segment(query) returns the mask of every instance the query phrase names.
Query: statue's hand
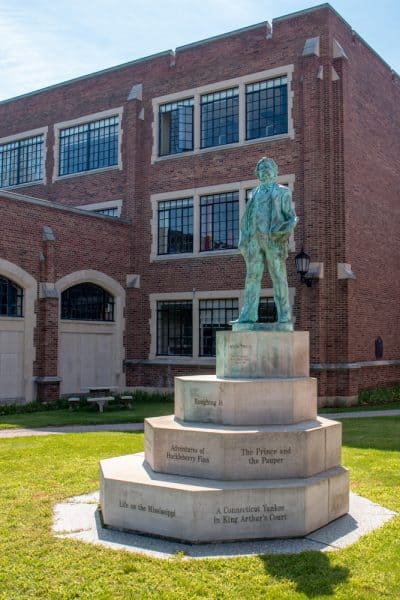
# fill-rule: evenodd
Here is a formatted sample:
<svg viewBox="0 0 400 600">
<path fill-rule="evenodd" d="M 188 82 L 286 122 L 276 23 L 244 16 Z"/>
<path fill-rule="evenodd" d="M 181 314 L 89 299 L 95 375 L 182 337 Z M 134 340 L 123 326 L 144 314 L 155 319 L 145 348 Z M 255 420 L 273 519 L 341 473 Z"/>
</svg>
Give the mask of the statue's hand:
<svg viewBox="0 0 400 600">
<path fill-rule="evenodd" d="M 280 242 L 284 242 L 288 240 L 290 236 L 290 232 L 286 231 L 278 231 L 276 232 L 271 232 L 270 236 L 272 240 L 274 240 Z"/>
</svg>

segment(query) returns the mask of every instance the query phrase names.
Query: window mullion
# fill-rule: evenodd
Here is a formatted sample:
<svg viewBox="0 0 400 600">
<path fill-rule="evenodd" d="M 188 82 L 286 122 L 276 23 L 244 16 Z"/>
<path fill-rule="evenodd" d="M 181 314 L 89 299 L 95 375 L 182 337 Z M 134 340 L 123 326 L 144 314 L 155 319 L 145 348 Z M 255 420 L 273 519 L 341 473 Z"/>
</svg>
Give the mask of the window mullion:
<svg viewBox="0 0 400 600">
<path fill-rule="evenodd" d="M 86 170 L 89 170 L 90 168 L 90 146 L 91 132 L 90 125 L 88 125 L 87 128 L 87 137 L 86 156 Z"/>
<path fill-rule="evenodd" d="M 246 106 L 245 89 L 245 85 L 242 81 L 239 85 L 239 143 L 245 142 L 246 137 Z"/>
<path fill-rule="evenodd" d="M 196 359 L 201 355 L 200 348 L 200 338 L 199 331 L 200 327 L 199 306 L 199 300 L 195 297 L 195 293 L 193 293 L 192 310 L 192 356 Z"/>
<path fill-rule="evenodd" d="M 15 183 L 18 184 L 20 183 L 20 170 L 21 150 L 21 142 L 18 142 L 17 147 L 17 155 L 16 164 L 17 162 L 16 168 L 17 166 L 16 178 Z"/>
<path fill-rule="evenodd" d="M 201 114 L 200 93 L 194 95 L 194 150 L 199 150 L 201 143 Z"/>
</svg>

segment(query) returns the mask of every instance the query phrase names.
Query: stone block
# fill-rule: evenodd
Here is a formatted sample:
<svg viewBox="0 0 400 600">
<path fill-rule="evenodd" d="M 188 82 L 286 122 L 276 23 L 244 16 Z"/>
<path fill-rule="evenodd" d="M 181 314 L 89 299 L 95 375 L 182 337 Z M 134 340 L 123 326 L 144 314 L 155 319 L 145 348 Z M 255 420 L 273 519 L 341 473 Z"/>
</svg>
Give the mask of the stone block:
<svg viewBox="0 0 400 600">
<path fill-rule="evenodd" d="M 245 425 L 290 424 L 315 419 L 317 415 L 317 380 L 311 377 L 256 379 L 222 379 L 212 375 L 175 377 L 175 413 L 177 417 L 185 421 L 206 422 L 228 425 Z"/>
<path fill-rule="evenodd" d="M 335 511 L 330 514 L 328 502 L 323 499 L 333 480 L 335 489 L 348 489 L 347 470 L 339 466 L 313 477 L 303 479 L 232 481 L 209 480 L 156 473 L 144 462 L 143 453 L 104 460 L 100 462 L 101 482 L 100 501 L 104 523 L 108 526 L 118 529 L 141 532 L 191 543 L 292 537 L 308 535 L 315 528 L 328 523 L 332 515 L 339 516 L 347 511 L 348 503 L 344 494 L 333 494 L 336 504 Z"/>
<path fill-rule="evenodd" d="M 178 421 L 172 416 L 145 419 L 145 454 L 146 460 L 154 471 L 185 476 L 213 479 L 236 480 L 306 478 L 340 464 L 341 424 L 331 420 L 322 418 L 293 425 L 281 425 L 249 427 L 212 425 L 202 426 L 192 423 Z M 327 447 L 331 455 L 327 455 Z"/>
<path fill-rule="evenodd" d="M 348 512 L 349 510 L 349 473 L 347 470 L 346 477 L 333 476 L 329 481 L 328 505 L 329 515 L 329 522 Z"/>
<path fill-rule="evenodd" d="M 216 374 L 218 378 L 246 378 L 309 377 L 309 332 L 249 331 L 223 331 L 217 332 L 216 361 Z"/>
</svg>

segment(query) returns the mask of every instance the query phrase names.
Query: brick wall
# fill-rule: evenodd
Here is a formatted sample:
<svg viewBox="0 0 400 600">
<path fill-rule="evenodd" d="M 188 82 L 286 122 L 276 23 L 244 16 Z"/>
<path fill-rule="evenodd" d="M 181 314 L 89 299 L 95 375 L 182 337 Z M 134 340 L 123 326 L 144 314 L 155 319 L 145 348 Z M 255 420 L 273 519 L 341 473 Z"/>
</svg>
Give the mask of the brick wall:
<svg viewBox="0 0 400 600">
<path fill-rule="evenodd" d="M 124 287 L 129 266 L 130 248 L 130 225 L 114 220 L 78 214 L 73 212 L 9 197 L 5 191 L 3 196 L 0 192 L 0 222 L 2 226 L 2 234 L 0 238 L 0 257 L 22 268 L 35 278 L 37 282 L 55 283 L 59 279 L 76 271 L 90 269 L 99 271 L 111 277 Z M 58 383 L 48 379 L 59 375 L 58 369 L 59 303 L 58 298 L 40 298 L 39 289 L 35 305 L 37 320 L 34 336 L 35 356 L 34 375 L 47 380 L 38 384 L 38 393 L 41 400 L 53 399 L 58 396 Z M 43 241 L 43 226 L 51 227 L 56 241 Z"/>
<path fill-rule="evenodd" d="M 25 227 L 27 207 L 5 201 L 4 217 L 10 221 L 10 232 L 0 240 L 0 249 L 30 273 L 39 272 L 40 229 L 45 219 L 56 230 L 55 277 L 74 269 L 92 268 L 102 270 L 124 285 L 126 272 L 141 274 L 141 289 L 128 289 L 126 311 L 126 357 L 134 362 L 126 367 L 130 385 L 168 385 L 173 375 L 193 372 L 193 367 L 146 364 L 150 348 L 150 293 L 241 289 L 245 278 L 244 263 L 240 256 L 205 257 L 150 262 L 151 234 L 151 194 L 253 179 L 255 162 L 263 155 L 274 157 L 282 174 L 295 174 L 294 198 L 300 221 L 295 233 L 297 253 L 303 244 L 313 261 L 324 263 L 324 278 L 311 288 L 300 285 L 294 267 L 294 253 L 289 254 L 288 269 L 289 286 L 296 288 L 294 312 L 297 329 L 310 329 L 310 361 L 321 365 L 373 360 L 373 343 L 378 334 L 384 339 L 385 359 L 400 359 L 398 326 L 399 268 L 398 206 L 399 138 L 394 126 L 399 105 L 399 82 L 385 65 L 329 6 L 323 7 L 273 21 L 272 37 L 266 23 L 214 40 L 177 49 L 175 56 L 168 52 L 9 102 L 0 103 L 0 137 L 48 125 L 47 184 L 24 187 L 18 191 L 72 206 L 115 199 L 124 200 L 123 216 L 130 219 L 131 225 L 80 217 L 34 207 L 27 237 L 34 236 L 33 250 L 24 242 L 18 249 L 8 242 Z M 294 65 L 292 86 L 295 139 L 278 139 L 186 156 L 182 155 L 151 163 L 153 139 L 153 98 L 290 64 Z M 112 108 L 123 107 L 122 168 L 69 177 L 52 183 L 53 167 L 54 124 Z M 337 372 L 318 370 L 320 396 L 353 396 L 360 388 L 373 385 L 373 375 L 362 368 L 357 376 L 341 370 Z M 378 384 L 396 380 L 396 368 L 372 368 Z M 302 56 L 305 40 L 320 36 L 320 56 Z M 358 280 L 337 279 L 337 262 L 351 263 Z M 143 99 L 128 100 L 129 92 L 134 84 L 143 83 Z M 339 41 L 349 58 L 333 58 L 333 39 Z M 269 276 L 265 274 L 262 287 L 271 287 Z"/>
</svg>

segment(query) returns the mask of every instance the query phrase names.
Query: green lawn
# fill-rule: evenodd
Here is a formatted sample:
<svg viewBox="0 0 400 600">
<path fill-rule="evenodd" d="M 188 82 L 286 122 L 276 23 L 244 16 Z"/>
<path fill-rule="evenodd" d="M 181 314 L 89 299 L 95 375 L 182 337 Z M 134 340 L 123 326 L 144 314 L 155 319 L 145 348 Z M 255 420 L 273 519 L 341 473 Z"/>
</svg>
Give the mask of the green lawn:
<svg viewBox="0 0 400 600">
<path fill-rule="evenodd" d="M 36 428 L 48 426 L 56 426 L 80 424 L 84 425 L 91 424 L 142 422 L 145 417 L 166 415 L 174 413 L 174 405 L 172 401 L 149 401 L 142 397 L 135 404 L 134 410 L 120 409 L 105 409 L 104 413 L 99 413 L 96 406 L 85 409 L 81 408 L 75 412 L 65 409 L 7 415 L 0 415 L 0 429 L 23 428 Z M 341 408 L 324 408 L 317 411 L 321 414 L 344 412 L 372 410 L 386 410 L 400 408 L 400 402 L 375 406 L 360 406 Z"/>
<path fill-rule="evenodd" d="M 0 599 L 91 599 L 95 600 L 142 599 L 162 600 L 215 599 L 240 600 L 269 599 L 274 600 L 318 598 L 352 600 L 400 598 L 400 516 L 348 548 L 334 553 L 305 552 L 299 555 L 265 556 L 218 560 L 184 560 L 180 555 L 170 560 L 157 560 L 125 552 L 119 552 L 74 541 L 56 539 L 50 532 L 54 504 L 68 497 L 94 491 L 98 486 L 98 463 L 100 459 L 143 450 L 143 435 L 128 433 L 97 433 L 6 439 L 0 440 Z M 400 417 L 384 417 L 344 421 L 343 463 L 351 469 L 352 490 L 396 511 L 400 511 Z"/>
<path fill-rule="evenodd" d="M 97 407 L 93 407 L 71 411 L 67 409 L 28 413 L 20 413 L 9 415 L 0 415 L 0 429 L 19 428 L 32 428 L 48 426 L 56 426 L 78 424 L 122 423 L 129 422 L 143 422 L 144 417 L 172 414 L 174 410 L 173 402 L 164 401 L 160 402 L 140 400 L 135 403 L 133 410 L 124 409 L 118 410 L 111 410 L 106 408 L 103 413 L 98 412 Z"/>
</svg>

